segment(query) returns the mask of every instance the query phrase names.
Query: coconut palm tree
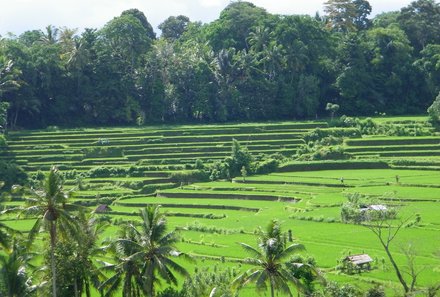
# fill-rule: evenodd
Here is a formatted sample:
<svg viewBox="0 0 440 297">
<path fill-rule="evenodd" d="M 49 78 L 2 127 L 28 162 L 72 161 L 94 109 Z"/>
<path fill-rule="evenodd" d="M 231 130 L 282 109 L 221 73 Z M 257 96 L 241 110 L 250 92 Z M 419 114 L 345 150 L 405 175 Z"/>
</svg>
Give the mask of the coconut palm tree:
<svg viewBox="0 0 440 297">
<path fill-rule="evenodd" d="M 125 274 L 123 290 L 123 296 L 129 297 L 140 296 L 141 292 L 149 296 L 155 296 L 155 286 L 160 278 L 169 284 L 177 285 L 177 279 L 174 272 L 184 276 L 189 276 L 188 272 L 181 266 L 171 259 L 174 256 L 187 256 L 176 250 L 175 245 L 178 241 L 178 236 L 174 231 L 167 233 L 166 217 L 159 212 L 160 206 L 150 206 L 140 210 L 141 221 L 139 225 L 131 224 L 126 225 L 123 229 L 124 237 L 117 239 L 114 243 L 114 251 L 116 251 L 116 259 L 118 263 L 112 267 L 117 273 L 102 285 L 109 287 L 105 296 L 110 296 L 117 288 L 122 281 L 121 277 Z"/>
<path fill-rule="evenodd" d="M 33 216 L 38 216 L 29 233 L 29 245 L 33 242 L 36 236 L 42 231 L 49 231 L 50 243 L 50 256 L 52 279 L 52 296 L 56 297 L 57 295 L 55 255 L 54 254 L 57 241 L 58 230 L 62 235 L 66 235 L 71 237 L 75 235 L 77 231 L 77 223 L 68 210 L 75 206 L 68 204 L 68 192 L 64 192 L 62 178 L 56 167 L 52 167 L 45 181 L 43 189 L 36 190 L 32 190 L 33 195 L 29 198 L 25 198 L 25 206 L 20 209 L 22 214 Z"/>
<path fill-rule="evenodd" d="M 104 279 L 104 275 L 97 266 L 96 257 L 102 257 L 104 253 L 104 249 L 97 245 L 100 237 L 108 226 L 108 221 L 104 220 L 88 215 L 83 212 L 81 212 L 78 218 L 78 225 L 79 225 L 77 237 L 78 237 L 78 244 L 76 254 L 76 259 L 81 266 L 77 268 L 78 274 L 75 279 L 75 296 L 81 296 L 84 291 L 87 297 L 91 297 L 91 286 L 99 288 L 102 279 Z"/>
<path fill-rule="evenodd" d="M 280 291 L 285 296 L 293 296 L 290 285 L 291 283 L 299 293 L 304 289 L 300 279 L 296 278 L 291 268 L 292 263 L 290 263 L 289 258 L 298 251 L 304 250 L 303 246 L 299 244 L 292 244 L 287 247 L 281 233 L 281 229 L 279 224 L 276 220 L 272 220 L 268 226 L 265 232 L 260 230 L 258 241 L 258 249 L 244 243 L 239 243 L 245 251 L 249 253 L 252 257 L 247 260 L 248 263 L 255 266 L 243 273 L 234 280 L 234 285 L 239 289 L 251 283 L 255 283 L 257 290 L 261 292 L 267 292 L 267 283 L 269 286 L 271 297 L 275 297 L 275 291 Z"/>
<path fill-rule="evenodd" d="M 11 234 L 15 233 L 16 231 L 8 226 L 2 222 L 0 222 L 0 248 L 7 250 L 10 248 L 11 238 Z M 2 214 L 8 211 L 6 210 L 4 211 L 2 211 L 1 214 Z M 0 200 L 0 202 L 4 202 L 2 201 Z"/>
<path fill-rule="evenodd" d="M 20 83 L 18 79 L 18 77 L 21 73 L 19 69 L 15 67 L 14 68 L 14 64 L 12 60 L 7 60 L 5 56 L 0 56 L 0 99 L 4 92 L 15 90 L 20 87 Z"/>
<path fill-rule="evenodd" d="M 25 247 L 20 245 L 16 242 L 14 242 L 10 251 L 0 255 L 0 295 L 10 297 L 22 297 L 27 296 L 36 288 L 31 285 L 30 278 L 28 277 L 27 270 L 32 267 L 29 262 L 33 256 L 31 253 L 27 252 Z"/>
<path fill-rule="evenodd" d="M 122 283 L 122 297 L 138 297 L 142 293 L 147 295 L 145 281 L 142 277 L 140 267 L 141 264 L 134 260 L 131 256 L 135 251 L 131 246 L 120 244 L 119 240 L 123 238 L 125 240 L 136 240 L 132 230 L 127 226 L 123 226 L 121 230 L 119 230 L 118 239 L 110 243 L 107 250 L 113 257 L 114 264 L 108 263 L 104 263 L 103 271 L 112 271 L 114 274 L 100 285 L 99 291 L 104 292 L 104 297 L 114 296 L 114 294 L 118 293 Z"/>
</svg>

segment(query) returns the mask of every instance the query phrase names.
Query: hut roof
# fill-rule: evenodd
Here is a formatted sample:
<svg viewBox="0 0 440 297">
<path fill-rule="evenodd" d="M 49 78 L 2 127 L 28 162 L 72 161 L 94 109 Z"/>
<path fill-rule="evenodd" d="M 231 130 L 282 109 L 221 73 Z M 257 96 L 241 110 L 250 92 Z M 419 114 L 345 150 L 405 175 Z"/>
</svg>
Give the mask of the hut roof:
<svg viewBox="0 0 440 297">
<path fill-rule="evenodd" d="M 344 259 L 347 261 L 349 261 L 356 265 L 360 265 L 368 263 L 373 262 L 373 259 L 367 254 L 357 254 L 359 255 L 354 255 L 348 256 Z"/>
<path fill-rule="evenodd" d="M 388 211 L 388 210 L 387 206 L 378 204 L 379 205 L 369 205 L 360 209 L 360 211 L 364 212 L 367 211 L 371 211 L 384 212 Z"/>
<path fill-rule="evenodd" d="M 372 210 L 379 211 L 386 211 L 387 209 L 388 208 L 384 205 L 380 205 L 381 204 L 377 205 L 370 205 L 368 208 Z"/>
<path fill-rule="evenodd" d="M 112 210 L 109 206 L 104 204 L 100 204 L 95 210 L 94 212 L 97 213 L 103 213 L 108 212 Z"/>
</svg>

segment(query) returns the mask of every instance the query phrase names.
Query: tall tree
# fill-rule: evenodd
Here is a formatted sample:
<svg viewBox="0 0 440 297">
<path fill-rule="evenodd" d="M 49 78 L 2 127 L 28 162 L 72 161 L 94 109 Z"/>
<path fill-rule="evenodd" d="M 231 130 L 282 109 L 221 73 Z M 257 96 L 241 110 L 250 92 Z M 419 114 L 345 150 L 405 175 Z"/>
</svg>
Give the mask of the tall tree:
<svg viewBox="0 0 440 297">
<path fill-rule="evenodd" d="M 429 44 L 436 44 L 440 43 L 440 4 L 433 0 L 418 0 L 413 2 L 409 5 L 401 9 L 400 14 L 397 19 L 401 27 L 405 32 L 414 47 L 418 52 L 424 48 Z"/>
<path fill-rule="evenodd" d="M 253 27 L 263 24 L 266 19 L 269 15 L 264 9 L 260 8 L 249 2 L 243 1 L 239 1 L 230 3 L 221 13 L 219 19 L 213 22 L 206 27 L 208 38 L 214 50 L 217 52 L 222 49 L 226 49 L 232 47 L 238 50 L 246 49 L 250 48 L 247 42 L 247 39 Z"/>
<path fill-rule="evenodd" d="M 419 70 L 423 72 L 426 77 L 428 82 L 429 88 L 433 97 L 440 92 L 440 44 L 428 44 L 420 53 L 420 58 L 413 63 Z"/>
<path fill-rule="evenodd" d="M 371 230 L 378 240 L 386 253 L 391 263 L 398 280 L 402 286 L 405 294 L 405 296 L 410 296 L 415 289 L 416 281 L 417 277 L 417 273 L 410 273 L 411 282 L 407 282 L 405 278 L 401 267 L 397 263 L 394 255 L 391 249 L 391 245 L 399 233 L 409 221 L 410 217 L 401 220 L 396 222 L 391 220 L 385 215 L 379 212 L 374 212 L 376 213 L 372 213 L 367 224 L 364 225 Z M 415 265 L 412 265 L 413 270 Z"/>
<path fill-rule="evenodd" d="M 272 220 L 267 227 L 266 232 L 260 231 L 258 239 L 258 249 L 244 243 L 240 243 L 244 250 L 251 255 L 247 262 L 254 266 L 240 275 L 234 280 L 234 284 L 239 288 L 250 283 L 255 283 L 257 291 L 266 292 L 268 288 L 267 284 L 269 284 L 270 297 L 274 297 L 276 290 L 286 296 L 293 296 L 290 284 L 292 284 L 299 293 L 304 287 L 300 280 L 296 278 L 289 268 L 289 258 L 295 253 L 304 249 L 303 245 L 297 244 L 292 244 L 287 247 L 282 237 L 280 225 L 277 221 Z"/>
<path fill-rule="evenodd" d="M 160 277 L 169 284 L 177 285 L 177 279 L 173 271 L 184 276 L 188 276 L 188 272 L 181 266 L 172 260 L 172 256 L 186 256 L 178 251 L 175 246 L 178 241 L 178 236 L 174 231 L 167 233 L 166 217 L 159 212 L 160 206 L 151 206 L 140 210 L 141 221 L 139 226 L 132 224 L 125 225 L 123 232 L 125 236 L 116 240 L 114 244 L 115 249 L 119 263 L 105 267 L 115 269 L 116 273 L 101 285 L 104 288 L 109 287 L 105 296 L 111 296 L 118 287 L 122 280 L 123 275 L 125 275 L 123 290 L 123 296 L 130 297 L 139 296 L 139 292 L 143 292 L 149 296 L 156 297 L 156 291 L 155 287 Z"/>
<path fill-rule="evenodd" d="M 324 3 L 324 10 L 326 13 L 328 27 L 337 32 L 350 32 L 367 29 L 371 26 L 371 21 L 367 18 L 371 12 L 372 8 L 368 1 L 364 0 L 329 0 Z"/>
<path fill-rule="evenodd" d="M 30 280 L 29 271 L 33 268 L 30 262 L 32 255 L 24 246 L 20 246 L 17 242 L 14 242 L 11 250 L 6 253 L 2 253 L 0 256 L 0 295 L 7 297 L 23 297 L 30 296 L 35 287 L 32 287 L 32 283 Z"/>
<path fill-rule="evenodd" d="M 74 207 L 68 204 L 68 193 L 63 190 L 63 181 L 61 175 L 56 167 L 52 167 L 45 181 L 43 189 L 33 190 L 33 197 L 25 199 L 26 206 L 19 208 L 22 214 L 36 216 L 37 218 L 33 226 L 29 232 L 29 242 L 32 243 L 37 235 L 43 230 L 49 231 L 50 245 L 50 262 L 52 277 L 52 296 L 57 297 L 57 277 L 55 261 L 55 249 L 57 242 L 59 233 L 72 237 L 77 233 L 77 225 L 76 221 L 69 212 L 68 209 Z"/>
<path fill-rule="evenodd" d="M 148 21 L 145 15 L 142 11 L 139 10 L 134 8 L 135 9 L 130 9 L 126 10 L 121 13 L 121 16 L 130 16 L 134 17 L 139 20 L 141 24 L 145 30 L 146 34 L 149 39 L 153 40 L 156 38 L 156 34 L 155 34 L 151 25 Z"/>
<path fill-rule="evenodd" d="M 103 233 L 108 225 L 108 221 L 92 216 L 81 211 L 77 217 L 78 231 L 74 239 L 70 238 L 59 241 L 56 248 L 56 265 L 59 278 L 59 290 L 61 296 L 73 296 L 78 297 L 83 295 L 90 297 L 92 293 L 92 287 L 98 289 L 101 283 L 105 278 L 104 273 L 100 270 L 98 259 L 104 257 L 105 251 L 103 247 L 99 246 Z M 72 268 L 71 262 L 74 260 L 75 264 Z"/>
<path fill-rule="evenodd" d="M 17 90 L 21 85 L 18 79 L 20 72 L 13 64 L 12 60 L 6 60 L 6 57 L 2 56 L 0 52 L 0 131 L 5 132 L 7 127 L 7 116 L 10 105 L 8 102 L 1 102 L 7 99 L 3 97 L 9 92 Z"/>
<path fill-rule="evenodd" d="M 176 40 L 180 38 L 185 31 L 190 22 L 190 19 L 186 16 L 182 15 L 176 16 L 178 17 L 172 16 L 168 17 L 166 20 L 161 23 L 158 27 L 162 32 L 161 37 L 172 40 Z"/>
<path fill-rule="evenodd" d="M 20 71 L 16 66 L 15 68 L 12 60 L 8 60 L 5 56 L 0 55 L 0 100 L 4 100 L 3 97 L 5 93 L 18 89 L 20 87 L 20 83 L 18 79 L 19 73 L 20 75 Z"/>
<path fill-rule="evenodd" d="M 45 29 L 46 30 L 41 32 L 40 42 L 46 45 L 52 45 L 57 43 L 58 41 L 59 33 L 59 29 L 56 27 L 52 25 L 48 25 Z"/>
</svg>

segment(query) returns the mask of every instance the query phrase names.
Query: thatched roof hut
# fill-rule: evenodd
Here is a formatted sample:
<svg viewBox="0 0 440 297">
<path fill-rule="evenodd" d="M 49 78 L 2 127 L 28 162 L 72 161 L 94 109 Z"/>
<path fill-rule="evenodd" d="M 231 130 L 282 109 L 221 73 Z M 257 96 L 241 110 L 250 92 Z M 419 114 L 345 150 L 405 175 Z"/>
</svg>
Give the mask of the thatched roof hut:
<svg viewBox="0 0 440 297">
<path fill-rule="evenodd" d="M 94 211 L 96 213 L 106 213 L 110 211 L 112 211 L 112 208 L 111 210 L 110 206 L 104 204 L 100 204 Z"/>
<path fill-rule="evenodd" d="M 359 266 L 363 266 L 364 264 L 368 264 L 374 261 L 373 260 L 368 254 L 357 254 L 359 255 L 355 255 L 347 256 L 344 260 L 344 261 L 348 261 L 355 265 Z"/>
</svg>

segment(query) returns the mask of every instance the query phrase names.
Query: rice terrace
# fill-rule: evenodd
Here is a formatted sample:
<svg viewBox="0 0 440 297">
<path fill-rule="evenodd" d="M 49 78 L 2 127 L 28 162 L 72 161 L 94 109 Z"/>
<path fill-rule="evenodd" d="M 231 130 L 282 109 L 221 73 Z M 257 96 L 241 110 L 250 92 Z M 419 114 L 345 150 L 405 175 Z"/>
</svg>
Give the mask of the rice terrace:
<svg viewBox="0 0 440 297">
<path fill-rule="evenodd" d="M 134 128 L 86 129 L 9 132 L 8 149 L 2 153 L 2 158 L 12 159 L 35 178 L 55 164 L 65 177 L 65 189 L 74 188 L 72 203 L 95 209 L 100 205 L 109 205 L 98 215 L 108 217 L 114 222 L 136 219 L 139 208 L 149 205 L 161 205 L 171 228 L 178 229 L 182 237 L 177 247 L 196 258 L 196 264 L 186 263 L 189 271 L 216 266 L 233 268 L 246 267 L 246 254 L 236 242 L 245 242 L 251 245 L 255 242 L 255 229 L 274 218 L 280 221 L 284 230 L 290 230 L 294 239 L 307 247 L 303 255 L 312 255 L 318 266 L 329 279 L 351 283 L 366 287 L 376 283 L 385 285 L 389 291 L 398 289 L 393 270 L 379 241 L 367 227 L 341 221 L 341 208 L 351 194 L 358 193 L 365 196 L 365 203 L 378 203 L 399 209 L 396 225 L 401 218 L 412 218 L 398 235 L 392 250 L 399 265 L 405 265 L 405 254 L 399 249 L 409 242 L 417 252 L 416 269 L 424 268 L 420 273 L 418 286 L 428 286 L 440 278 L 440 259 L 436 256 L 439 237 L 440 183 L 439 136 L 402 137 L 364 136 L 345 137 L 344 144 L 352 159 L 336 161 L 303 161 L 281 163 L 272 173 L 238 177 L 225 181 L 212 181 L 197 172 L 231 154 L 231 143 L 234 138 L 256 159 L 267 154 L 282 161 L 285 156 L 293 155 L 304 142 L 303 137 L 317 131 L 352 132 L 352 128 L 329 128 L 326 122 L 282 122 L 270 123 Z M 337 272 L 338 261 L 346 255 L 368 253 L 374 260 L 372 270 L 349 275 Z M 378 119 L 411 130 L 432 131 L 425 118 L 395 119 Z M 32 227 L 33 219 L 18 219 L 12 215 L 2 223 L 25 232 Z M 4 205 L 11 208 L 23 202 L 20 198 L 13 198 Z M 116 225 L 106 229 L 105 236 L 111 236 L 116 232 Z"/>
<path fill-rule="evenodd" d="M 0 41 L 0 297 L 114 297 L 246 297 L 250 296 L 365 297 L 440 297 L 440 4 L 433 0 L 402 1 L 325 0 L 315 14 L 300 12 L 311 4 L 304 0 L 283 7 L 278 1 L 181 1 L 162 0 L 154 9 L 137 0 L 129 2 L 147 12 L 108 0 L 105 5 L 77 0 L 75 6 L 87 15 L 95 10 L 112 12 L 112 19 L 92 24 L 79 15 L 74 16 L 78 29 L 52 25 L 36 30 L 32 18 L 25 22 L 26 30 L 14 28 L 15 20 L 0 10 Z M 40 15 L 32 1 L 18 1 L 9 7 L 26 15 Z M 149 14 L 168 12 L 174 6 L 192 15 L 169 16 L 159 23 Z M 73 13 L 46 7 L 48 23 L 58 12 L 68 25 Z"/>
</svg>

